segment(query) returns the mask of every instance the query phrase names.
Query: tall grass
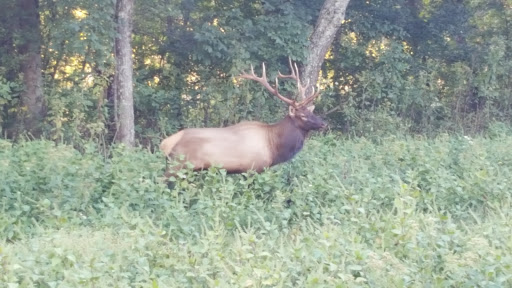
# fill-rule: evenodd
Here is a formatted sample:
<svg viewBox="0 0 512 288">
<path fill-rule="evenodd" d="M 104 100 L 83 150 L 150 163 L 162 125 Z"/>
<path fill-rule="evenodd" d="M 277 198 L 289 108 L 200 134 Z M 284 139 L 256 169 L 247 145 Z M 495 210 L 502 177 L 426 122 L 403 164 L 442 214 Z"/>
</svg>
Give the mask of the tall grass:
<svg viewBox="0 0 512 288">
<path fill-rule="evenodd" d="M 110 159 L 104 159 L 91 143 L 82 154 L 68 146 L 55 146 L 52 142 L 36 141 L 13 145 L 0 140 L 0 208 L 0 284 L 9 287 L 322 287 L 503 287 L 512 285 L 512 227 L 511 220 L 512 136 L 496 135 L 492 138 L 474 138 L 443 135 L 434 139 L 398 137 L 345 139 L 334 135 L 312 138 L 296 159 L 260 174 L 226 175 L 221 168 L 197 173 L 185 172 L 170 186 L 161 179 L 165 162 L 161 155 L 135 149 L 114 148 Z"/>
</svg>

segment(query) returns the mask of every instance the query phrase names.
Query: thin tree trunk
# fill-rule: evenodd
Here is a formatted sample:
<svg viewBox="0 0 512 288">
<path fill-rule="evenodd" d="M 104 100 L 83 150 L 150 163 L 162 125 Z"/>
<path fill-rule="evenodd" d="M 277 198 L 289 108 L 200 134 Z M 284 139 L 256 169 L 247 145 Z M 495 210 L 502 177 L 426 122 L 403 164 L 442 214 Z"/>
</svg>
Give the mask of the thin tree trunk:
<svg viewBox="0 0 512 288">
<path fill-rule="evenodd" d="M 21 62 L 21 70 L 23 74 L 24 91 L 20 95 L 23 112 L 21 113 L 23 120 L 24 128 L 36 137 L 41 134 L 41 123 L 44 117 L 44 100 L 43 95 L 42 68 L 41 52 L 40 54 L 41 44 L 40 20 L 37 0 L 19 0 L 18 5 L 20 18 L 19 19 L 19 27 L 21 38 L 21 42 L 19 50 L 22 57 Z"/>
<path fill-rule="evenodd" d="M 133 148 L 135 142 L 134 121 L 133 90 L 133 82 L 132 75 L 133 71 L 132 62 L 131 35 L 132 37 L 132 20 L 134 0 L 117 0 L 116 7 L 117 35 L 115 39 L 116 65 L 115 85 L 116 89 L 117 107 L 117 131 L 115 140 Z"/>
<path fill-rule="evenodd" d="M 317 83 L 320 70 L 326 54 L 334 39 L 337 31 L 341 25 L 345 17 L 345 13 L 349 0 L 326 0 L 322 7 L 314 30 L 311 36 L 308 51 L 307 61 L 302 74 L 303 79 L 303 83 L 309 83 L 313 85 Z"/>
<path fill-rule="evenodd" d="M 107 126 L 107 139 L 108 143 L 114 143 L 117 132 L 118 115 L 117 114 L 118 109 L 117 100 L 117 86 L 116 79 L 115 75 L 110 75 L 108 78 L 109 83 L 104 92 L 107 100 L 107 109 L 108 113 Z"/>
</svg>

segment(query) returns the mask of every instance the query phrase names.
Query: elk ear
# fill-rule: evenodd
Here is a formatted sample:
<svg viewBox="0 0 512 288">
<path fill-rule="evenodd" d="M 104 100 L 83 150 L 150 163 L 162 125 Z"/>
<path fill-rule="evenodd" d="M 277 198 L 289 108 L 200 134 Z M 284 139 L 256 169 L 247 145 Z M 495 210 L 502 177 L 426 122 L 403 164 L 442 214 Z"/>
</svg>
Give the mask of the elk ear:
<svg viewBox="0 0 512 288">
<path fill-rule="evenodd" d="M 289 107 L 289 115 L 293 117 L 294 116 L 295 116 L 296 109 L 294 108 L 296 107 L 290 106 Z"/>
<path fill-rule="evenodd" d="M 308 106 L 307 109 L 311 112 L 313 112 L 315 108 L 315 105 L 310 105 L 312 106 Z"/>
</svg>

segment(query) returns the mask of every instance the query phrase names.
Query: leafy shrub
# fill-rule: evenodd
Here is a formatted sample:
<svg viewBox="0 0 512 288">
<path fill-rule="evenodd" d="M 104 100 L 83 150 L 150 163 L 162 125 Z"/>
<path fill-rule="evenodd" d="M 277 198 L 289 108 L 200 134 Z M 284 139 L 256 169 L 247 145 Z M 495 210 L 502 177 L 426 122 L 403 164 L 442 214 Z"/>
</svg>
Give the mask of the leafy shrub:
<svg viewBox="0 0 512 288">
<path fill-rule="evenodd" d="M 1 206 L 0 281 L 11 286 L 97 286 L 189 287 L 204 286 L 286 287 L 465 286 L 506 286 L 511 284 L 512 250 L 507 241 L 510 229 L 512 156 L 509 152 L 512 137 L 502 134 L 491 139 L 442 135 L 434 139 L 389 137 L 347 139 L 334 134 L 311 138 L 302 152 L 291 162 L 271 168 L 260 174 L 227 175 L 222 168 L 214 168 L 196 173 L 184 170 L 168 185 L 162 178 L 165 160 L 160 154 L 141 149 L 128 149 L 122 146 L 112 147 L 110 158 L 102 158 L 91 143 L 81 154 L 71 147 L 44 141 L 27 142 L 16 144 L 0 140 Z"/>
</svg>

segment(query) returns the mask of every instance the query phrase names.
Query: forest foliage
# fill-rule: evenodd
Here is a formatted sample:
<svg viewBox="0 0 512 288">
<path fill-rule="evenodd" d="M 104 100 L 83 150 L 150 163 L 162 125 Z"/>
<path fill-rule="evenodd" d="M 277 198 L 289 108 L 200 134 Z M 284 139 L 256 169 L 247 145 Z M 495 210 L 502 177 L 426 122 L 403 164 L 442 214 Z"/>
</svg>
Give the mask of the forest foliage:
<svg viewBox="0 0 512 288">
<path fill-rule="evenodd" d="M 346 19 L 326 57 L 318 85 L 324 90 L 316 111 L 327 118 L 333 129 L 354 135 L 385 134 L 395 131 L 430 134 L 448 131 L 470 134 L 482 132 L 495 123 L 510 124 L 512 85 L 511 30 L 512 10 L 510 1 L 448 0 L 425 1 L 415 0 L 351 1 L 347 9 Z M 252 84 L 246 84 L 234 77 L 250 66 L 266 62 L 271 75 L 287 70 L 288 56 L 297 61 L 304 61 L 308 39 L 321 6 L 321 1 L 241 1 L 231 0 L 207 1 L 136 1 L 133 36 L 135 119 L 137 142 L 147 146 L 157 144 L 163 136 L 185 127 L 223 126 L 250 119 L 272 122 L 278 119 L 284 110 L 277 101 Z M 44 136 L 49 139 L 79 145 L 91 140 L 108 145 L 111 141 L 112 108 L 107 95 L 114 70 L 112 53 L 115 30 L 113 1 L 81 0 L 39 1 L 43 80 L 45 100 Z M 30 36 L 21 34 L 10 12 L 9 1 L 3 1 L 1 12 L 0 47 L 0 123 L 2 134 L 10 138 L 23 134 L 23 127 L 16 116 L 24 111 L 19 99 L 23 89 L 17 43 Z"/>
</svg>

